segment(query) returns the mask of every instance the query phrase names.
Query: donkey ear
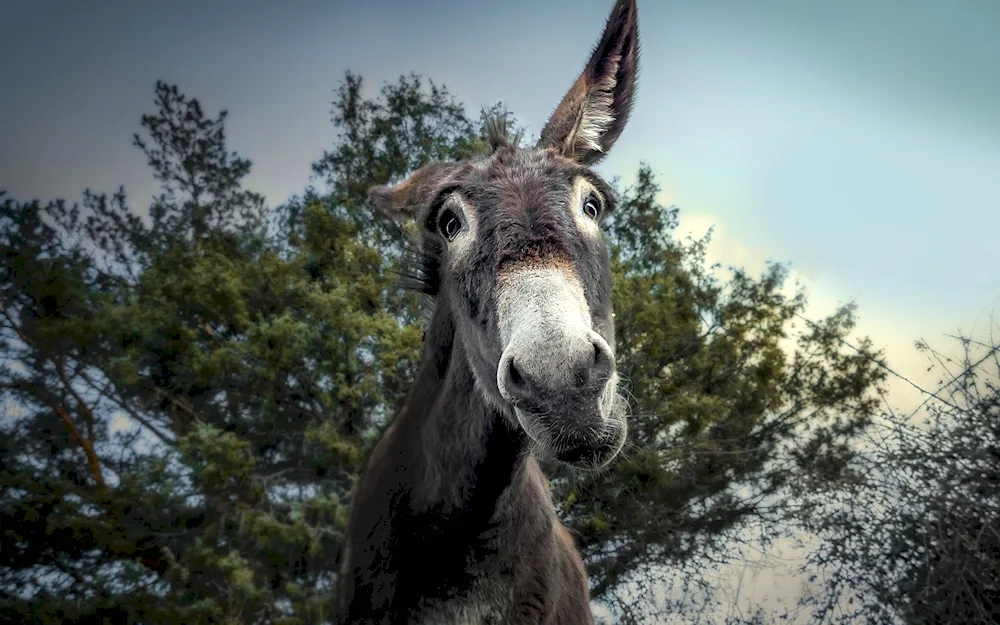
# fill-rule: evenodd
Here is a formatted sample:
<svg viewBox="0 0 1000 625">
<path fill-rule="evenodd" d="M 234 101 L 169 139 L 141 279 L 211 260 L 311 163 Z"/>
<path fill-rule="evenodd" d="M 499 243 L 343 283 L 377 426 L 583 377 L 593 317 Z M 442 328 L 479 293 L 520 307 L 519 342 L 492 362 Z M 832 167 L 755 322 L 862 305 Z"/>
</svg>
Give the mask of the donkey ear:
<svg viewBox="0 0 1000 625">
<path fill-rule="evenodd" d="M 409 177 L 397 185 L 381 186 L 372 187 L 368 193 L 368 203 L 373 210 L 387 217 L 394 219 L 415 217 L 416 211 L 425 204 L 432 189 L 444 178 L 455 165 L 446 163 L 430 163 L 417 170 Z"/>
<path fill-rule="evenodd" d="M 617 0 L 608 19 L 606 27 L 585 68 L 548 121 L 541 134 L 538 147 L 554 147 L 564 155 L 582 164 L 589 165 L 595 163 L 605 155 L 622 132 L 631 111 L 638 67 L 639 48 L 636 0 Z"/>
</svg>

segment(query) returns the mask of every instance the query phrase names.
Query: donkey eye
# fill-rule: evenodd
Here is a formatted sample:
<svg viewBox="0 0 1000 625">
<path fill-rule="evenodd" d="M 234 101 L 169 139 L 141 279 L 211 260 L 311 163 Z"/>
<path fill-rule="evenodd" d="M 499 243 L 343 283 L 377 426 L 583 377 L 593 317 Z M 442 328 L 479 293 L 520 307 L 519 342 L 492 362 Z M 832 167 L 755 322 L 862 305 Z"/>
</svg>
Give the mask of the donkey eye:
<svg viewBox="0 0 1000 625">
<path fill-rule="evenodd" d="M 583 213 L 593 220 L 597 220 L 600 214 L 600 204 L 598 199 L 592 194 L 586 198 L 583 207 Z"/>
<path fill-rule="evenodd" d="M 445 209 L 441 214 L 438 221 L 438 227 L 439 231 L 449 242 L 454 240 L 461 230 L 462 223 L 458 216 L 450 209 Z"/>
</svg>

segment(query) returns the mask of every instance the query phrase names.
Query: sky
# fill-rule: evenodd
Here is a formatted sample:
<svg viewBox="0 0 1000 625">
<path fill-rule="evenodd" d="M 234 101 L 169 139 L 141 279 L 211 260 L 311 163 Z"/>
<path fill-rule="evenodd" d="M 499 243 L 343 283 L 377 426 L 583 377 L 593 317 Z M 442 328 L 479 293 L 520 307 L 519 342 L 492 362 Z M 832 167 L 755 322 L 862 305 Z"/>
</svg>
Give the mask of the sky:
<svg viewBox="0 0 1000 625">
<path fill-rule="evenodd" d="M 599 171 L 629 183 L 641 162 L 650 163 L 663 187 L 661 201 L 681 207 L 681 232 L 698 236 L 714 226 L 710 259 L 758 271 L 766 260 L 788 262 L 810 294 L 810 316 L 819 317 L 849 299 L 859 302 L 860 330 L 884 349 L 894 370 L 923 386 L 937 381 L 911 346 L 918 337 L 947 349 L 945 333 L 982 331 L 1000 304 L 1000 94 L 1000 3 L 990 0 L 841 0 L 835 3 L 782 0 L 640 0 L 641 75 L 633 118 Z M 0 29 L 0 187 L 17 199 L 79 198 L 85 188 L 109 192 L 124 184 L 134 207 L 144 211 L 157 188 L 140 152 L 130 144 L 141 114 L 152 110 L 154 81 L 173 82 L 212 112 L 227 108 L 229 146 L 255 162 L 247 185 L 277 204 L 311 184 L 310 165 L 336 137 L 329 118 L 332 95 L 347 69 L 363 76 L 370 92 L 412 70 L 445 86 L 474 113 L 483 105 L 501 101 L 535 134 L 579 72 L 604 23 L 611 0 L 507 0 L 503 2 L 368 0 L 364 2 L 219 0 L 210 1 L 7 1 Z M 920 400 L 920 392 L 894 378 L 891 396 L 901 410 Z"/>
<path fill-rule="evenodd" d="M 785 0 L 661 0 L 639 2 L 642 54 L 639 90 L 632 121 L 599 171 L 628 182 L 643 160 L 652 166 L 663 186 L 662 200 L 681 207 L 682 228 L 696 233 L 715 226 L 715 259 L 755 267 L 765 259 L 789 263 L 811 291 L 818 315 L 841 301 L 858 300 L 864 331 L 887 333 L 882 343 L 906 350 L 914 339 L 981 325 L 1000 297 L 1000 209 L 1000 80 L 1000 4 L 986 0 L 846 0 L 834 3 Z M 501 100 L 536 134 L 577 73 L 599 33 L 611 2 L 573 0 L 484 2 L 368 0 L 364 2 L 131 2 L 38 0 L 13 4 L 0 28 L 0 186 L 19 199 L 78 198 L 85 187 L 107 192 L 124 183 L 136 209 L 144 210 L 156 188 L 142 156 L 130 143 L 142 113 L 150 111 L 155 80 L 173 82 L 213 111 L 227 108 L 230 145 L 255 162 L 248 184 L 276 204 L 309 185 L 310 165 L 335 138 L 329 114 L 333 92 L 347 69 L 363 75 L 370 92 L 412 70 L 446 86 L 471 110 Z"/>
</svg>

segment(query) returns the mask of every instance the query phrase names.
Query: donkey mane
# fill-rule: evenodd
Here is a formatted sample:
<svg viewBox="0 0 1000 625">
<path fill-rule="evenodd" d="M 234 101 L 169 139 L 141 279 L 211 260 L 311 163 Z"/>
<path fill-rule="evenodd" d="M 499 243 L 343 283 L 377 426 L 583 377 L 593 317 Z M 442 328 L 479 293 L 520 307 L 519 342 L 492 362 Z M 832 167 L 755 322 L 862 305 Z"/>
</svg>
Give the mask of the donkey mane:
<svg viewBox="0 0 1000 625">
<path fill-rule="evenodd" d="M 487 134 L 488 144 L 491 153 L 502 147 L 511 145 L 512 141 L 510 134 L 509 124 L 507 123 L 508 115 L 507 109 L 505 107 L 498 110 L 485 110 L 483 115 L 484 119 L 484 126 Z"/>
<path fill-rule="evenodd" d="M 407 249 L 401 284 L 428 297 L 428 319 L 418 374 L 403 406 L 372 452 L 354 494 L 337 583 L 337 611 L 340 624 L 470 624 L 543 623 L 551 625 L 593 624 L 585 566 L 570 534 L 556 517 L 554 503 L 536 455 L 588 470 L 602 469 L 618 455 L 627 435 L 627 403 L 620 394 L 615 362 L 610 260 L 600 226 L 602 216 L 614 207 L 613 190 L 589 167 L 604 157 L 623 129 L 631 110 L 638 57 L 636 0 L 617 0 L 589 61 L 546 124 L 537 145 L 524 149 L 510 136 L 506 110 L 485 115 L 488 149 L 477 158 L 457 163 L 430 162 L 396 185 L 371 188 L 368 200 L 375 212 L 393 220 L 410 219 L 418 233 Z"/>
</svg>

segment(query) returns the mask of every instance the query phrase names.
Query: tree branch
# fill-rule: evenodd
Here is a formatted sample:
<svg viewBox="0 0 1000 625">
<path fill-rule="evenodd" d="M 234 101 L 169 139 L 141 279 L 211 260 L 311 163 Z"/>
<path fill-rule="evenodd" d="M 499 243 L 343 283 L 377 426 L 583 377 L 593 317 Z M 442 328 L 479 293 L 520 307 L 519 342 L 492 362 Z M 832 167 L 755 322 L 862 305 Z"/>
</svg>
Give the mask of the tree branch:
<svg viewBox="0 0 1000 625">
<path fill-rule="evenodd" d="M 80 432 L 62 406 L 56 406 L 55 410 L 60 418 L 66 425 L 74 438 L 84 451 L 87 457 L 91 475 L 101 490 L 105 490 L 106 486 L 101 468 L 100 460 L 93 446 L 92 441 L 87 440 Z"/>
</svg>

